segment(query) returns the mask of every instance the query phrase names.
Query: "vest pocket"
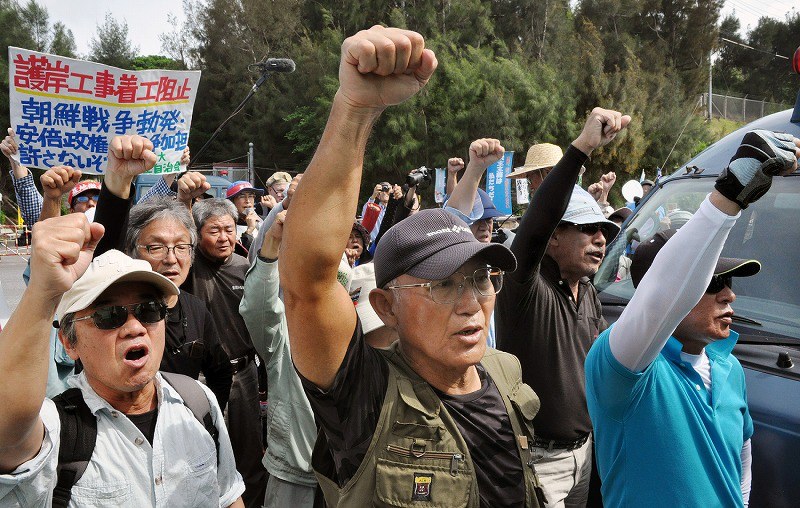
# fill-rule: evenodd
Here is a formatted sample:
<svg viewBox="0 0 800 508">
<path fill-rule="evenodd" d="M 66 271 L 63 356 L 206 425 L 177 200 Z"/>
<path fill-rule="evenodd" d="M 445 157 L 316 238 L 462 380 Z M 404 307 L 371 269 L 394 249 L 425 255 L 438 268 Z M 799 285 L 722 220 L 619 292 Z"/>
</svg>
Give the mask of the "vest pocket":
<svg viewBox="0 0 800 508">
<path fill-rule="evenodd" d="M 471 470 L 466 467 L 462 453 L 427 452 L 419 458 L 414 457 L 409 450 L 389 445 L 387 451 L 398 457 L 397 461 L 378 457 L 376 467 L 376 483 L 374 505 L 381 507 L 463 507 L 467 506 L 472 482 Z M 397 453 L 394 448 L 403 451 Z"/>
</svg>

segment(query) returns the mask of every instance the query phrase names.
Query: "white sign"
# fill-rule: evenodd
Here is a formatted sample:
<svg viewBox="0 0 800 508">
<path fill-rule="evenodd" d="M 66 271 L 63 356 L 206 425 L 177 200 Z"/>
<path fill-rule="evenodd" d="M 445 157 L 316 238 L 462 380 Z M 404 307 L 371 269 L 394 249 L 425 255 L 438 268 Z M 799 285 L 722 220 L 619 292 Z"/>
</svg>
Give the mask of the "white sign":
<svg viewBox="0 0 800 508">
<path fill-rule="evenodd" d="M 515 178 L 517 203 L 521 205 L 524 204 L 529 204 L 529 199 L 528 180 L 525 178 Z"/>
<path fill-rule="evenodd" d="M 179 173 L 181 155 L 187 144 L 194 102 L 200 79 L 200 71 L 176 71 L 160 70 L 130 71 L 95 63 L 46 54 L 9 46 L 9 85 L 11 122 L 19 143 L 19 162 L 24 165 L 44 169 L 59 165 L 67 165 L 86 173 L 103 174 L 106 168 L 108 144 L 114 136 L 139 134 L 153 141 L 157 162 L 151 173 Z"/>
<path fill-rule="evenodd" d="M 444 202 L 446 191 L 446 182 L 447 174 L 445 168 L 435 168 L 435 202 L 440 204 Z"/>
</svg>

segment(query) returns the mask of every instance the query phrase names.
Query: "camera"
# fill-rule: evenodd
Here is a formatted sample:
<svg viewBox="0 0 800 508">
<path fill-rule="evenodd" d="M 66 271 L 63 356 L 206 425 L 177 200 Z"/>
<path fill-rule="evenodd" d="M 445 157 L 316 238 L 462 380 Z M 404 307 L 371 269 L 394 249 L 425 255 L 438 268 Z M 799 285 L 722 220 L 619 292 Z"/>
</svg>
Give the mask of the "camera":
<svg viewBox="0 0 800 508">
<path fill-rule="evenodd" d="M 382 192 L 386 193 L 390 192 L 391 188 L 392 187 L 388 184 L 384 183 L 383 185 L 382 183 L 381 190 Z"/>
<path fill-rule="evenodd" d="M 410 187 L 416 186 L 419 190 L 427 188 L 431 184 L 432 180 L 431 170 L 424 166 L 420 166 L 422 167 L 412 170 L 406 179 L 406 184 Z"/>
</svg>

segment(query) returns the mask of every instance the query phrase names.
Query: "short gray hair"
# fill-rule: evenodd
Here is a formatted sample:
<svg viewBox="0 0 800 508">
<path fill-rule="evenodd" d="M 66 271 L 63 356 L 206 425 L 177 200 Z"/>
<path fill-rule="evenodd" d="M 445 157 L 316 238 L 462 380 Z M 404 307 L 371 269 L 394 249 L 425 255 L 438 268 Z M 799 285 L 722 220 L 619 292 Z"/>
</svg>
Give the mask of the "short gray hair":
<svg viewBox="0 0 800 508">
<path fill-rule="evenodd" d="M 173 198 L 166 196 L 161 196 L 141 202 L 132 208 L 129 213 L 128 226 L 125 236 L 123 246 L 125 253 L 134 258 L 139 258 L 137 246 L 143 230 L 153 221 L 163 219 L 172 220 L 185 227 L 189 231 L 190 243 L 194 246 L 197 242 L 198 233 L 193 220 L 187 208 Z"/>
<path fill-rule="evenodd" d="M 198 232 L 210 218 L 229 215 L 236 224 L 239 215 L 236 207 L 230 200 L 222 198 L 213 198 L 211 199 L 205 199 L 193 205 L 192 212 Z"/>
<path fill-rule="evenodd" d="M 72 313 L 68 313 L 59 320 L 59 329 L 64 336 L 67 340 L 70 346 L 74 348 L 77 343 L 77 334 L 74 320 L 76 312 Z"/>
</svg>

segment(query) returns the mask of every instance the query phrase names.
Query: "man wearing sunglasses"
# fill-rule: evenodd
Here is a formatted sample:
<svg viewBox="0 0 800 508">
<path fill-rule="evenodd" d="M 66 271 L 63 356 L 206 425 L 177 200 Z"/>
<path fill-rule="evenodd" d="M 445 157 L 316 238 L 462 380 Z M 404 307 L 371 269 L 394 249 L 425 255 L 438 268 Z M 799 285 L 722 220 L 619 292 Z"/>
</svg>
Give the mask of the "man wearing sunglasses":
<svg viewBox="0 0 800 508">
<path fill-rule="evenodd" d="M 236 468 L 222 413 L 211 391 L 201 386 L 211 408 L 211 418 L 218 434 L 219 452 L 208 430 L 196 419 L 172 386 L 158 374 L 165 338 L 166 299 L 179 293 L 178 288 L 164 276 L 154 272 L 147 261 L 134 260 L 114 249 L 90 261 L 104 228 L 99 224 L 89 223 L 83 214 L 72 214 L 38 223 L 34 229 L 31 279 L 18 308 L 0 334 L 0 396 L 4 402 L 0 414 L 0 505 L 52 506 L 59 475 L 56 468 L 60 456 L 62 418 L 69 418 L 69 407 L 63 406 L 63 417 L 52 401 L 45 398 L 49 326 L 56 311 L 59 318 L 59 337 L 70 356 L 85 366 L 74 383 L 97 425 L 96 441 L 88 465 L 80 478 L 70 490 L 73 503 L 121 506 L 243 506 L 240 497 L 245 488 Z"/>
<path fill-rule="evenodd" d="M 539 406 L 534 392 L 521 382 L 518 361 L 508 354 L 486 349 L 487 326 L 504 273 L 515 268 L 514 256 L 503 245 L 479 242 L 464 222 L 441 209 L 419 211 L 390 228 L 377 246 L 374 262 L 377 289 L 371 290 L 368 300 L 385 325 L 397 331 L 399 339 L 386 350 L 374 349 L 365 344 L 362 328 L 348 291 L 336 280 L 337 269 L 350 232 L 358 198 L 365 146 L 372 127 L 386 106 L 402 103 L 426 85 L 438 63 L 419 33 L 377 26 L 344 40 L 339 73 L 339 86 L 322 140 L 295 195 L 285 223 L 279 265 L 292 358 L 320 429 L 311 461 L 328 506 L 427 506 L 448 507 L 539 506 L 538 481 L 530 461 L 531 421 Z"/>
<path fill-rule="evenodd" d="M 592 342 L 605 327 L 597 294 L 590 280 L 603 260 L 605 247 L 617 234 L 619 227 L 606 219 L 595 199 L 576 184 L 584 163 L 592 152 L 612 141 L 617 133 L 626 127 L 631 118 L 616 111 L 595 108 L 588 117 L 582 131 L 538 188 L 517 230 L 511 248 L 519 263 L 518 269 L 507 277 L 506 287 L 499 297 L 495 316 L 497 347 L 518 357 L 523 367 L 523 379 L 540 396 L 542 407 L 535 420 L 537 435 L 533 445 L 534 457 L 550 506 L 582 506 L 586 504 L 592 464 L 591 423 L 586 405 L 583 365 Z"/>
<path fill-rule="evenodd" d="M 731 353 L 739 335 L 730 329 L 734 314 L 733 277 L 753 276 L 761 269 L 757 261 L 719 257 L 723 246 L 742 209 L 761 197 L 770 187 L 773 176 L 794 172 L 800 152 L 800 138 L 763 131 L 748 132 L 726 170 L 718 178 L 714 190 L 702 203 L 693 217 L 679 230 L 662 231 L 641 243 L 632 257 L 631 275 L 636 291 L 617 322 L 595 341 L 586 361 L 586 389 L 589 410 L 594 424 L 598 468 L 602 481 L 603 502 L 608 506 L 746 506 L 749 501 L 752 421 L 748 411 L 743 368 Z"/>
</svg>

